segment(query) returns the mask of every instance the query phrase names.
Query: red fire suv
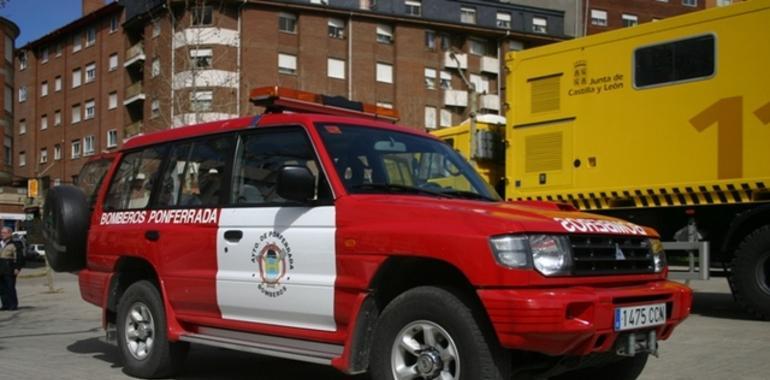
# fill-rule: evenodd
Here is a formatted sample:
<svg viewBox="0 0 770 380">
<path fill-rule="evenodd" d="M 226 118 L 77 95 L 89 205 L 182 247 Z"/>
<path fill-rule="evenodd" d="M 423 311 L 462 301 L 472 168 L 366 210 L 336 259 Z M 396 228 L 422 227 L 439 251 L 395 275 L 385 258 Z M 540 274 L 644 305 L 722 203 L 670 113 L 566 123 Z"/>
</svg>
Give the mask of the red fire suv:
<svg viewBox="0 0 770 380">
<path fill-rule="evenodd" d="M 263 115 L 184 127 L 131 138 L 118 153 L 98 157 L 85 166 L 79 187 L 61 186 L 48 191 L 44 216 L 49 261 L 58 271 L 78 271 L 82 298 L 102 308 L 107 337 L 117 340 L 127 373 L 144 379 L 170 375 L 181 366 L 190 342 L 333 366 L 348 374 L 369 371 L 374 379 L 506 379 L 516 376 L 564 378 L 636 379 L 650 355 L 690 313 L 692 294 L 689 288 L 667 280 L 665 256 L 655 231 L 629 222 L 580 212 L 563 204 L 536 202 L 503 202 L 458 153 L 426 133 L 389 124 L 379 109 L 340 99 L 271 87 L 252 91 L 252 101 L 267 108 Z"/>
</svg>

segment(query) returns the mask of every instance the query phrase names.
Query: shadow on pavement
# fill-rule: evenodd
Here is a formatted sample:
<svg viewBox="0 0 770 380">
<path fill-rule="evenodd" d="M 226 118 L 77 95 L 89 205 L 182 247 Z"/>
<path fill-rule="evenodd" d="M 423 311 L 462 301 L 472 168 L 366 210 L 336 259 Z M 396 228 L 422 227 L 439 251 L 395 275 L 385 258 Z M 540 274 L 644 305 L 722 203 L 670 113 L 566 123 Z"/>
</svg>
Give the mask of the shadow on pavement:
<svg viewBox="0 0 770 380">
<path fill-rule="evenodd" d="M 67 350 L 73 353 L 80 354 L 95 354 L 93 357 L 109 363 L 112 368 L 120 368 L 122 365 L 119 352 L 116 346 L 107 343 L 101 340 L 97 337 L 93 337 L 75 342 L 67 347 Z"/>
<path fill-rule="evenodd" d="M 735 302 L 732 295 L 728 293 L 695 292 L 693 301 L 692 314 L 715 318 L 738 320 L 753 321 L 758 320 L 742 310 L 740 306 Z"/>
</svg>

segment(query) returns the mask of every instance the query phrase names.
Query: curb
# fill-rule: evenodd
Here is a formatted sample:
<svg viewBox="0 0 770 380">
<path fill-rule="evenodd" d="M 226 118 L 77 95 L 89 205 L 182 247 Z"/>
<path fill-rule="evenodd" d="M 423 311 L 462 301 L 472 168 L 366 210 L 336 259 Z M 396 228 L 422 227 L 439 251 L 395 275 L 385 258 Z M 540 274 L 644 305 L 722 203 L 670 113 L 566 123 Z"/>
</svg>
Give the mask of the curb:
<svg viewBox="0 0 770 380">
<path fill-rule="evenodd" d="M 23 272 L 16 277 L 20 279 L 36 278 L 46 276 L 47 272 L 47 270 L 45 270 L 41 272 L 36 272 L 25 274 Z"/>
</svg>

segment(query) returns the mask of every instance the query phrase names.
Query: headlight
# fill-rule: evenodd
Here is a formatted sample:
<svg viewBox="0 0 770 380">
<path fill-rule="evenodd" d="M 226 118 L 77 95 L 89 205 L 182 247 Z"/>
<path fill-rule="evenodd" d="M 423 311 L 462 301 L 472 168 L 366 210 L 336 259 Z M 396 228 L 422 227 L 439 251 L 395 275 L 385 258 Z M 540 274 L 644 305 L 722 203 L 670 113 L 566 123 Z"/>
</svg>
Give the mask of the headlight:
<svg viewBox="0 0 770 380">
<path fill-rule="evenodd" d="M 649 240 L 654 262 L 654 269 L 657 274 L 663 272 L 667 265 L 665 252 L 662 244 L 659 239 L 651 239 Z"/>
<path fill-rule="evenodd" d="M 549 276 L 569 274 L 572 267 L 569 239 L 567 236 L 545 235 L 519 235 L 517 236 L 508 236 L 494 237 L 490 239 L 492 250 L 498 263 L 509 268 L 527 268 L 534 264 L 534 268 L 544 275 Z"/>
</svg>

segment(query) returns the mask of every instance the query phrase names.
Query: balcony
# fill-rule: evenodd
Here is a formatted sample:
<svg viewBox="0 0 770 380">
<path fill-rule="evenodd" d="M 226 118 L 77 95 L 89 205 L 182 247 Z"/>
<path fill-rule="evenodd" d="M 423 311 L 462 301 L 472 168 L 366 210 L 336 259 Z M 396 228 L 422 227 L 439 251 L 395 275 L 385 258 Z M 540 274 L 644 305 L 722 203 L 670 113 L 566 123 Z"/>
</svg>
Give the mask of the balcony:
<svg viewBox="0 0 770 380">
<path fill-rule="evenodd" d="M 142 121 L 139 121 L 129 124 L 124 127 L 124 138 L 126 138 L 137 135 L 141 133 L 143 128 L 143 123 Z"/>
<path fill-rule="evenodd" d="M 144 101 L 146 97 L 143 91 L 143 85 L 141 81 L 131 84 L 126 90 L 123 105 L 126 106 L 136 102 Z"/>
<path fill-rule="evenodd" d="M 140 42 L 127 49 L 125 56 L 124 67 L 128 68 L 129 67 L 135 64 L 144 62 L 146 58 L 143 47 L 143 43 Z"/>
<path fill-rule="evenodd" d="M 481 72 L 491 73 L 499 76 L 500 64 L 498 58 L 483 56 L 480 61 L 480 68 Z"/>
<path fill-rule="evenodd" d="M 444 90 L 444 105 L 447 106 L 466 107 L 468 104 L 468 94 L 466 91 L 458 90 Z"/>
<path fill-rule="evenodd" d="M 500 99 L 499 95 L 492 94 L 490 95 L 481 95 L 479 98 L 479 108 L 483 110 L 489 110 L 500 111 Z"/>
<path fill-rule="evenodd" d="M 444 68 L 458 68 L 457 61 L 451 57 L 451 52 L 444 52 Z M 463 53 L 455 53 L 454 55 L 460 63 L 460 69 L 467 69 L 468 65 L 468 59 L 467 54 Z"/>
</svg>

